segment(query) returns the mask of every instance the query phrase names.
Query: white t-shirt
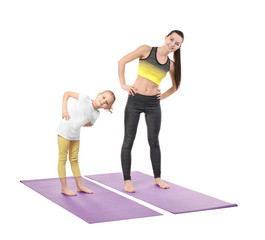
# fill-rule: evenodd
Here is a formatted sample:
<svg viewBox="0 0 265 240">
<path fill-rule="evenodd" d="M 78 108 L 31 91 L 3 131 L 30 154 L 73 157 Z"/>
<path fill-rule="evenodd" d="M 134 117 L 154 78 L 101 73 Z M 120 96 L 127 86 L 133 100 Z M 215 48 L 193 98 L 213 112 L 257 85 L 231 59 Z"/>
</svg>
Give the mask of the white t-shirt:
<svg viewBox="0 0 265 240">
<path fill-rule="evenodd" d="M 70 119 L 68 120 L 62 119 L 57 129 L 57 133 L 64 138 L 65 138 L 69 140 L 80 140 L 80 128 L 89 122 L 91 122 L 93 125 L 98 118 L 100 114 L 99 110 L 95 110 L 92 104 L 92 100 L 90 99 L 88 95 L 80 93 L 79 96 L 78 100 L 69 110 Z"/>
</svg>

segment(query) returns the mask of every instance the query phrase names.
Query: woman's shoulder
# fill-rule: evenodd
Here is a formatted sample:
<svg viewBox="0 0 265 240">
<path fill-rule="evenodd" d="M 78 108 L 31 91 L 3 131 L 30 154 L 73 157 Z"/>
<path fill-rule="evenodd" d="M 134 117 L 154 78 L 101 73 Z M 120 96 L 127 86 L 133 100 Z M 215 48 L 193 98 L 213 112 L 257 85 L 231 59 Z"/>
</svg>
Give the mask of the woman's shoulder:
<svg viewBox="0 0 265 240">
<path fill-rule="evenodd" d="M 174 60 L 173 60 L 169 58 L 170 60 L 170 65 L 174 64 L 173 65 L 175 64 Z"/>
<path fill-rule="evenodd" d="M 139 46 L 148 51 L 149 49 L 149 52 L 152 48 L 152 47 L 146 44 L 142 44 L 144 45 Z"/>
<path fill-rule="evenodd" d="M 170 61 L 170 71 L 174 71 L 173 72 L 175 71 L 175 63 L 171 58 Z"/>
<path fill-rule="evenodd" d="M 150 53 L 152 49 L 152 47 L 148 45 L 144 44 L 145 45 L 140 45 L 142 46 L 138 47 L 138 51 L 141 52 L 141 58 L 143 58 L 147 57 Z"/>
<path fill-rule="evenodd" d="M 144 44 L 140 46 L 136 49 L 139 51 L 144 52 L 142 53 L 149 52 L 150 52 L 152 48 L 153 47 L 151 47 L 148 45 Z"/>
</svg>

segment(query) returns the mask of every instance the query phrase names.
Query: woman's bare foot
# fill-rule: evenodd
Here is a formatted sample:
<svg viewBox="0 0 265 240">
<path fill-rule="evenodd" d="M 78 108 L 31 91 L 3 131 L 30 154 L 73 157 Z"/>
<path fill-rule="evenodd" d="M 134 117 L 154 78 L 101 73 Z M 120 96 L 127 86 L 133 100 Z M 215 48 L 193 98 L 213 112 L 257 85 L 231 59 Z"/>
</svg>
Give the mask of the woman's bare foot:
<svg viewBox="0 0 265 240">
<path fill-rule="evenodd" d="M 67 185 L 66 187 L 62 188 L 61 193 L 69 196 L 76 196 L 76 193 L 71 190 Z"/>
<path fill-rule="evenodd" d="M 155 181 L 155 185 L 159 186 L 161 188 L 165 189 L 169 189 L 170 188 L 168 184 L 167 186 L 167 184 L 163 182 L 161 178 L 156 178 Z"/>
<path fill-rule="evenodd" d="M 82 192 L 90 194 L 94 194 L 92 193 L 94 192 L 88 189 L 82 185 L 78 186 L 77 185 L 77 190 L 78 192 Z"/>
<path fill-rule="evenodd" d="M 125 180 L 124 183 L 124 190 L 127 192 L 134 193 L 135 191 L 135 190 L 131 182 L 131 180 Z"/>
</svg>

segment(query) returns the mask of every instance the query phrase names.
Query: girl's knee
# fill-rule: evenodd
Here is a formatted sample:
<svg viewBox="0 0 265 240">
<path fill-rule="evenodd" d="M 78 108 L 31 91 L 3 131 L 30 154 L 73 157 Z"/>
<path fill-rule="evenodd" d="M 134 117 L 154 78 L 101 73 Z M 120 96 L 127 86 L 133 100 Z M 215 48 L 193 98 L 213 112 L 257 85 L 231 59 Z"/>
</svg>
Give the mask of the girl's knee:
<svg viewBox="0 0 265 240">
<path fill-rule="evenodd" d="M 71 164 L 78 164 L 78 156 L 69 156 L 69 160 Z"/>
</svg>

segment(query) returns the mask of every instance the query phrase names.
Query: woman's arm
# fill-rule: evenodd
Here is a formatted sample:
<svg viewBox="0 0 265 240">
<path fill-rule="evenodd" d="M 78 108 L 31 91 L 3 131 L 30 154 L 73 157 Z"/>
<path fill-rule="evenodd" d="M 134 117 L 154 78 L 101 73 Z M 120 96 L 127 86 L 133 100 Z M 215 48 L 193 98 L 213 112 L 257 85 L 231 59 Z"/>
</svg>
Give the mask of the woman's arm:
<svg viewBox="0 0 265 240">
<path fill-rule="evenodd" d="M 63 98 L 62 111 L 62 118 L 65 118 L 65 120 L 69 120 L 71 118 L 68 112 L 67 105 L 69 97 L 70 97 L 74 98 L 78 100 L 79 96 L 79 93 L 72 92 L 68 91 L 67 90 L 64 94 Z"/>
<path fill-rule="evenodd" d="M 143 45 L 139 47 L 134 51 L 126 55 L 118 61 L 118 70 L 119 78 L 121 86 L 124 90 L 128 91 L 130 95 L 134 95 L 137 91 L 134 87 L 126 84 L 125 77 L 125 65 L 130 62 L 138 58 L 140 58 L 144 56 L 150 52 L 151 51 L 151 47 L 146 45 Z"/>
<path fill-rule="evenodd" d="M 175 67 L 173 61 L 170 61 L 170 69 L 169 71 L 172 82 L 172 87 L 170 88 L 165 92 L 161 95 L 160 100 L 164 99 L 171 95 L 175 92 L 177 91 L 177 89 L 176 84 L 174 78 L 175 80 Z"/>
</svg>

